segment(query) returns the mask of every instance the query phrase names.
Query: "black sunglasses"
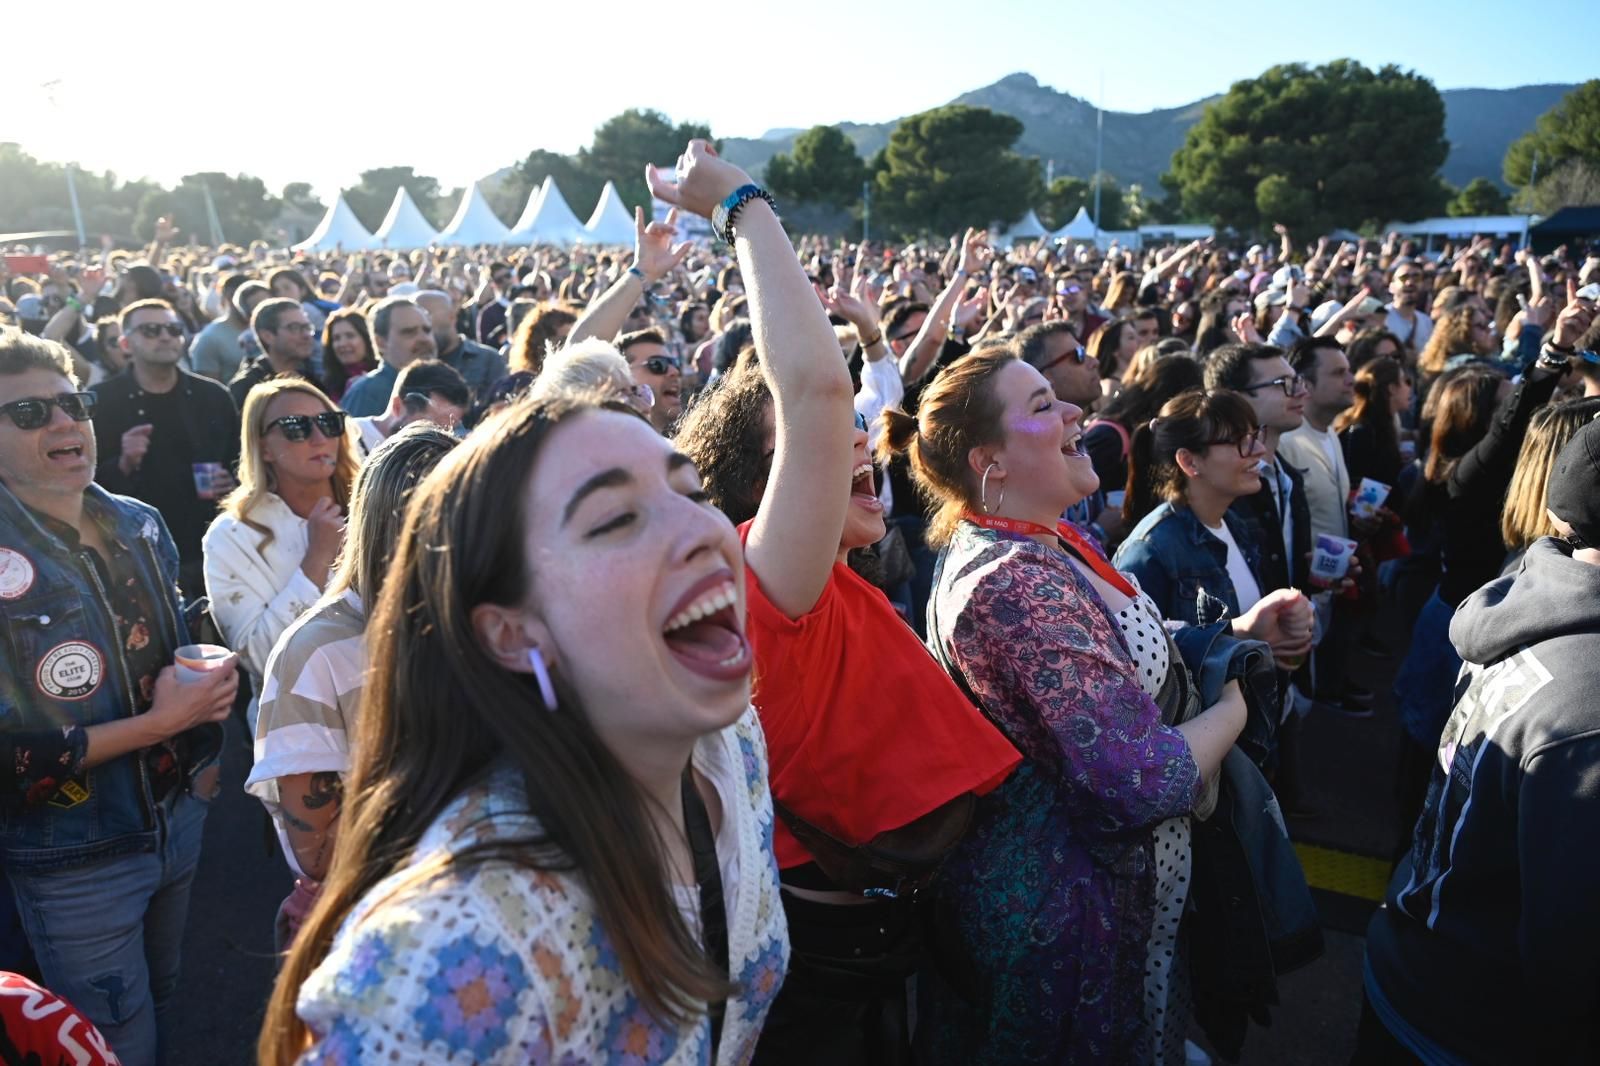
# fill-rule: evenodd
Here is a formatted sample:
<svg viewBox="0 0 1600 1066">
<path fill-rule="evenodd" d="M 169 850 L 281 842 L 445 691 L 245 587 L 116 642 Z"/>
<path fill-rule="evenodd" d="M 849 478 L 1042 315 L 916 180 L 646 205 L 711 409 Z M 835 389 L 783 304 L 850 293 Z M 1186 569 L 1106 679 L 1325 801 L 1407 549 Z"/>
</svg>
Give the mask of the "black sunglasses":
<svg viewBox="0 0 1600 1066">
<path fill-rule="evenodd" d="M 1036 368 L 1042 373 L 1069 359 L 1074 359 L 1078 365 L 1085 364 L 1087 357 L 1087 353 L 1084 347 L 1079 344 L 1062 355 Z"/>
<path fill-rule="evenodd" d="M 96 396 L 89 392 L 64 393 L 48 398 L 30 398 L 13 401 L 0 407 L 0 414 L 7 416 L 18 429 L 29 431 L 44 427 L 51 419 L 51 406 L 59 407 L 73 421 L 82 422 L 92 419 L 96 404 Z"/>
<path fill-rule="evenodd" d="M 275 420 L 265 427 L 265 431 L 269 432 L 275 427 L 280 429 L 284 438 L 291 442 L 302 442 L 310 438 L 314 425 L 326 439 L 337 439 L 344 434 L 346 413 L 342 411 L 326 411 L 314 416 L 300 415 L 285 416 Z"/>
<path fill-rule="evenodd" d="M 178 323 L 139 323 L 132 328 L 146 339 L 156 339 L 164 332 L 169 336 L 175 339 L 184 337 L 184 328 Z"/>
<path fill-rule="evenodd" d="M 681 372 L 682 360 L 674 356 L 659 355 L 646 358 L 641 365 L 650 373 L 656 375 L 665 375 L 669 368 Z"/>
<path fill-rule="evenodd" d="M 1272 387 L 1281 387 L 1286 397 L 1293 397 L 1305 391 L 1304 378 L 1297 374 L 1293 374 L 1246 386 L 1240 387 L 1239 391 L 1253 394 L 1260 389 Z"/>
</svg>

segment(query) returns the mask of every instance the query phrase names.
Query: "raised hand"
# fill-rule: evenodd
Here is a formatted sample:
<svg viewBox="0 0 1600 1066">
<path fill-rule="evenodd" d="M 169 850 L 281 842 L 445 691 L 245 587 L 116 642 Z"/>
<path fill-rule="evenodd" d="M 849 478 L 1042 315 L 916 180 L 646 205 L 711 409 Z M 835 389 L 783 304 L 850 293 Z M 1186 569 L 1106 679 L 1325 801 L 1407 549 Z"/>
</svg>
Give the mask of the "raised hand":
<svg viewBox="0 0 1600 1066">
<path fill-rule="evenodd" d="M 952 324 L 963 331 L 970 331 L 988 309 L 988 292 L 986 287 L 979 287 L 971 297 L 958 303 L 952 313 Z"/>
<path fill-rule="evenodd" d="M 880 312 L 875 302 L 865 300 L 856 292 L 846 291 L 843 287 L 836 285 L 830 289 L 814 286 L 824 307 L 829 313 L 845 318 L 855 329 L 860 340 L 869 339 L 879 331 Z"/>
<path fill-rule="evenodd" d="M 1596 315 L 1596 305 L 1588 301 L 1580 301 L 1577 297 L 1577 287 L 1575 279 L 1570 275 L 1566 278 L 1567 304 L 1557 317 L 1551 342 L 1561 348 L 1573 349 L 1588 330 Z"/>
<path fill-rule="evenodd" d="M 701 138 L 690 141 L 684 153 L 679 157 L 676 168 L 676 183 L 667 180 L 654 164 L 646 164 L 646 182 L 655 197 L 671 205 L 708 219 L 716 205 L 742 186 L 751 182 L 749 175 L 742 169 L 721 159 L 709 143 Z"/>
<path fill-rule="evenodd" d="M 676 235 L 677 207 L 671 208 L 663 222 L 652 221 L 646 224 L 642 207 L 635 207 L 636 244 L 634 264 L 645 276 L 646 284 L 652 284 L 670 272 L 685 260 L 692 248 L 692 243 L 686 241 L 673 245 L 673 239 Z"/>
<path fill-rule="evenodd" d="M 1262 343 L 1262 338 L 1256 326 L 1253 316 L 1248 310 L 1233 317 L 1230 321 L 1230 328 L 1240 342 L 1248 344 L 1257 344 Z"/>
</svg>

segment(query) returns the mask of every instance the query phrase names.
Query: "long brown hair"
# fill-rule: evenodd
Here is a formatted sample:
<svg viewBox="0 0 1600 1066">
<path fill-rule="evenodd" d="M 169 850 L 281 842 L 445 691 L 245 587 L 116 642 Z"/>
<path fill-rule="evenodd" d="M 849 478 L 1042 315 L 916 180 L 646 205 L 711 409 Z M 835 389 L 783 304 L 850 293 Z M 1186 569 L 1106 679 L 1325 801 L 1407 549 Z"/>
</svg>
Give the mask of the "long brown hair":
<svg viewBox="0 0 1600 1066">
<path fill-rule="evenodd" d="M 1396 413 L 1389 405 L 1390 389 L 1402 381 L 1408 372 L 1394 358 L 1385 357 L 1366 362 L 1356 374 L 1354 385 L 1355 398 L 1353 404 L 1338 415 L 1332 425 L 1334 431 L 1341 434 L 1348 428 L 1359 425 L 1371 432 L 1384 455 L 1398 462 L 1400 458 L 1399 438 L 1395 418 Z"/>
<path fill-rule="evenodd" d="M 928 502 L 938 508 L 927 529 L 926 541 L 936 549 L 949 542 L 963 513 L 979 505 L 979 483 L 967 460 L 972 448 L 1001 441 L 1003 405 L 995 392 L 996 378 L 1004 367 L 1019 357 L 1008 345 L 994 345 L 974 352 L 951 363 L 921 394 L 916 417 L 894 408 L 884 410 L 885 431 L 878 445 L 879 460 L 886 461 L 898 454 L 908 454 L 915 486 Z"/>
<path fill-rule="evenodd" d="M 1462 305 L 1444 314 L 1435 326 L 1429 340 L 1417 357 L 1418 372 L 1434 376 L 1443 372 L 1449 359 L 1462 354 L 1483 355 L 1489 354 L 1479 349 L 1474 342 L 1472 327 L 1473 317 L 1485 314 L 1470 305 Z"/>
<path fill-rule="evenodd" d="M 508 359 L 510 372 L 529 371 L 537 375 L 548 355 L 555 349 L 559 329 L 575 324 L 579 316 L 573 309 L 559 304 L 541 304 L 518 325 L 512 341 Z"/>
<path fill-rule="evenodd" d="M 1179 449 L 1201 454 L 1215 442 L 1242 438 L 1258 428 L 1253 408 L 1240 394 L 1226 390 L 1208 392 L 1196 388 L 1167 401 L 1155 418 L 1134 428 L 1128 462 L 1128 478 L 1123 509 L 1124 523 L 1130 530 L 1162 501 L 1180 504 L 1186 498 L 1187 480 L 1175 457 Z"/>
<path fill-rule="evenodd" d="M 407 867 L 419 839 L 456 795 L 501 760 L 517 768 L 537 830 L 522 839 L 485 842 L 412 871 L 407 888 L 434 876 L 496 862 L 532 872 L 569 871 L 579 875 L 626 978 L 645 1007 L 660 1019 L 684 1020 L 729 991 L 686 926 L 669 890 L 664 849 L 642 791 L 599 738 L 561 674 L 554 675 L 559 707 L 546 713 L 531 677 L 507 670 L 481 646 L 470 614 L 478 604 L 520 604 L 538 582 L 523 553 L 525 517 L 506 500 L 527 482 L 551 435 L 563 421 L 600 409 L 590 402 L 562 398 L 519 402 L 492 416 L 425 479 L 411 500 L 394 565 L 369 622 L 370 669 L 331 871 L 277 978 L 258 1046 L 260 1063 L 286 1066 L 306 1049 L 311 1035 L 294 1011 L 297 994 L 356 905 L 382 881 Z M 622 404 L 602 406 L 638 417 Z"/>
<path fill-rule="evenodd" d="M 331 313 L 326 320 L 321 341 L 324 354 L 322 380 L 331 395 L 342 396 L 353 372 L 357 376 L 362 372 L 376 368 L 377 360 L 366 317 L 359 308 L 347 307 Z M 356 331 L 365 348 L 365 355 L 354 372 L 339 360 L 334 353 L 334 332 L 336 325 L 343 322 Z"/>
<path fill-rule="evenodd" d="M 1424 468 L 1424 479 L 1430 483 L 1442 483 L 1449 477 L 1459 459 L 1486 434 L 1497 405 L 1498 390 L 1505 379 L 1495 371 L 1482 367 L 1469 366 L 1446 374 L 1438 380 L 1430 391 L 1431 423 L 1430 448 Z"/>
<path fill-rule="evenodd" d="M 764 413 L 772 402 L 770 390 L 763 375 L 754 347 L 745 349 L 732 369 L 712 386 L 702 391 L 683 417 L 673 439 L 677 446 L 694 461 L 711 502 L 737 525 L 754 518 L 761 502 L 760 488 L 763 478 L 770 474 L 770 458 L 762 455 Z"/>
<path fill-rule="evenodd" d="M 221 501 L 219 509 L 262 535 L 259 547 L 263 550 L 275 537 L 274 530 L 253 520 L 252 513 L 266 495 L 276 491 L 276 478 L 263 453 L 263 444 L 267 428 L 267 414 L 274 399 L 286 393 L 296 392 L 315 397 L 329 411 L 339 410 L 320 389 L 302 378 L 281 377 L 259 383 L 248 393 L 241 416 L 242 444 L 239 463 L 238 486 Z M 348 432 L 341 440 L 332 478 L 334 501 L 342 508 L 347 507 L 359 464 Z"/>
<path fill-rule="evenodd" d="M 1541 537 L 1555 535 L 1556 531 L 1547 514 L 1547 493 L 1549 476 L 1554 467 L 1556 456 L 1577 431 L 1600 415 L 1600 398 L 1590 398 L 1546 406 L 1533 413 L 1503 505 L 1501 526 L 1502 538 L 1509 550 L 1521 550 Z"/>
</svg>

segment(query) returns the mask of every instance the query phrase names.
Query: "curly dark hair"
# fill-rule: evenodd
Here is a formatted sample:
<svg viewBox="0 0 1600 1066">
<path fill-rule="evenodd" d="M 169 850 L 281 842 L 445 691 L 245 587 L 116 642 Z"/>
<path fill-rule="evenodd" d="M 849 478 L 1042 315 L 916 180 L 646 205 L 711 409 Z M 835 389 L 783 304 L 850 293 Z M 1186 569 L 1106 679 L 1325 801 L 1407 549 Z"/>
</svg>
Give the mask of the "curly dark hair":
<svg viewBox="0 0 1600 1066">
<path fill-rule="evenodd" d="M 755 518 L 773 457 L 763 452 L 764 418 L 773 400 L 754 348 L 746 347 L 732 368 L 710 387 L 702 391 L 682 417 L 673 439 L 678 448 L 695 462 L 710 501 L 736 525 Z"/>
</svg>

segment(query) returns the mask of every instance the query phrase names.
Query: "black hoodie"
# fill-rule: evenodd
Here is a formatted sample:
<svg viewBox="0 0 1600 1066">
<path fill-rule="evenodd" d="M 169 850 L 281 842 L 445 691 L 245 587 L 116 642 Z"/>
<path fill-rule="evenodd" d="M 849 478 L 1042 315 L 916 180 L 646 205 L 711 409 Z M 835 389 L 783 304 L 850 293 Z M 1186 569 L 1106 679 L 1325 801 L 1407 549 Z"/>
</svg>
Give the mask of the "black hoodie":
<svg viewBox="0 0 1600 1066">
<path fill-rule="evenodd" d="M 1409 858 L 1397 872 L 1386 903 L 1367 931 L 1367 991 L 1375 1011 L 1396 1036 L 1429 1063 L 1600 1062 L 1600 567 L 1574 560 L 1565 543 L 1548 537 L 1530 546 L 1519 571 L 1485 585 L 1464 602 L 1451 625 L 1451 639 L 1466 663 Z"/>
</svg>

